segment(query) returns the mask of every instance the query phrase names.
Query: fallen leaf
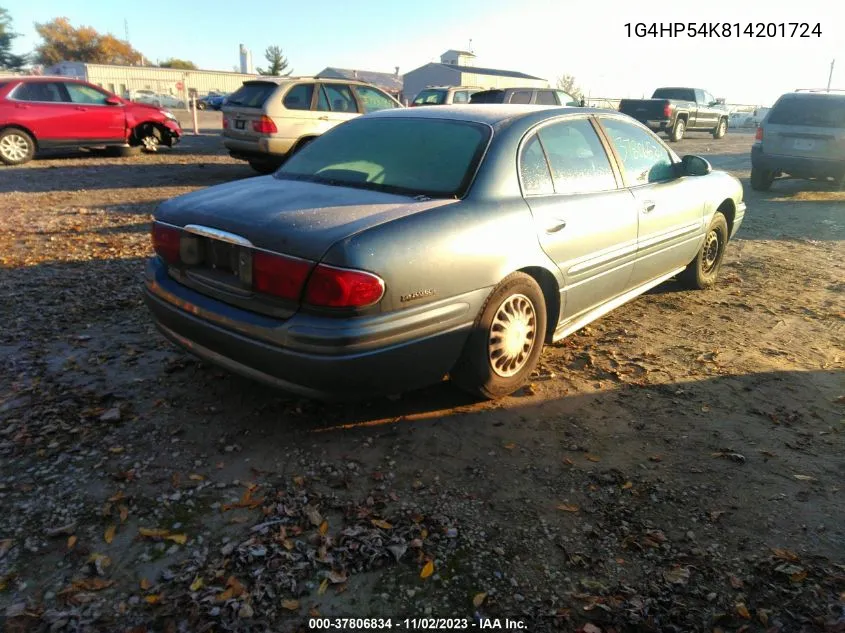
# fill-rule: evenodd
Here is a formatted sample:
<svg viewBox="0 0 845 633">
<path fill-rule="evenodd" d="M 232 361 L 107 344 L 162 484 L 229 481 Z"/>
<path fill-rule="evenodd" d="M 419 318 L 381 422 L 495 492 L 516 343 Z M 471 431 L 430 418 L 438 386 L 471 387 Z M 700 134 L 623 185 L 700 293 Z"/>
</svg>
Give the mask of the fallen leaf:
<svg viewBox="0 0 845 633">
<path fill-rule="evenodd" d="M 145 591 L 149 590 L 150 589 L 152 585 L 150 581 L 146 578 L 142 578 L 139 583 L 140 588 Z"/>
<path fill-rule="evenodd" d="M 802 571 L 791 574 L 790 577 L 791 582 L 798 583 L 803 582 L 807 578 L 808 574 L 807 570 L 802 570 Z"/>
<path fill-rule="evenodd" d="M 708 412 L 710 411 L 710 407 L 708 405 L 704 405 L 701 407 L 701 411 L 704 412 Z"/>
<path fill-rule="evenodd" d="M 662 460 L 662 456 L 660 455 L 654 455 L 652 456 L 648 457 L 649 461 L 656 462 L 661 462 Z"/>
<path fill-rule="evenodd" d="M 481 606 L 484 602 L 488 593 L 482 592 L 476 594 L 473 599 L 473 606 L 477 608 Z"/>
<path fill-rule="evenodd" d="M 76 535 L 72 535 L 68 537 L 67 544 L 67 549 L 69 550 L 74 548 L 78 540 L 77 536 Z"/>
<path fill-rule="evenodd" d="M 329 582 L 328 578 L 325 578 L 321 583 L 318 589 L 318 595 L 322 595 L 326 592 Z"/>
<path fill-rule="evenodd" d="M 123 505 L 119 505 L 119 515 L 121 523 L 125 523 L 126 519 L 127 521 L 129 511 L 127 506 Z"/>
<path fill-rule="evenodd" d="M 762 625 L 766 626 L 768 623 L 768 611 L 763 609 L 757 609 L 757 615 L 759 620 Z"/>
<path fill-rule="evenodd" d="M 574 504 L 560 504 L 556 506 L 558 510 L 569 512 L 579 512 L 579 507 Z"/>
<path fill-rule="evenodd" d="M 181 545 L 185 545 L 188 539 L 187 534 L 168 534 L 165 538 L 171 541 Z"/>
<path fill-rule="evenodd" d="M 327 520 L 323 520 L 323 521 L 320 525 L 319 530 L 320 535 L 325 535 L 328 531 L 329 526 Z"/>
<path fill-rule="evenodd" d="M 786 549 L 776 548 L 772 548 L 772 551 L 775 557 L 784 560 L 791 562 L 798 562 L 800 559 L 798 555 L 791 551 Z"/>
<path fill-rule="evenodd" d="M 299 609 L 300 605 L 298 600 L 287 599 L 282 601 L 281 606 L 286 609 L 292 611 L 296 611 Z"/>
<path fill-rule="evenodd" d="M 283 546 L 289 551 L 293 550 L 294 548 L 294 544 L 292 540 L 287 538 L 285 538 L 282 542 Z"/>
<path fill-rule="evenodd" d="M 744 603 L 737 603 L 735 606 L 736 614 L 745 619 L 751 619 L 750 613 L 748 609 Z"/>
<path fill-rule="evenodd" d="M 168 530 L 161 529 L 143 528 L 139 528 L 139 535 L 146 538 L 160 539 L 165 537 L 169 534 Z"/>
<path fill-rule="evenodd" d="M 594 455 L 588 454 L 584 457 L 588 460 L 592 462 L 598 462 L 600 461 L 600 457 Z"/>
<path fill-rule="evenodd" d="M 420 577 L 424 579 L 432 575 L 434 571 L 434 565 L 433 561 L 429 560 L 422 569 L 420 573 Z"/>
<path fill-rule="evenodd" d="M 144 597 L 145 602 L 151 605 L 159 604 L 163 598 L 163 594 L 154 594 L 148 595 Z"/>
<path fill-rule="evenodd" d="M 121 500 L 125 498 L 125 495 L 123 491 L 118 491 L 118 492 L 108 499 L 108 501 L 113 503 Z"/>
<path fill-rule="evenodd" d="M 111 544 L 114 538 L 116 531 L 116 525 L 112 524 L 106 528 L 104 535 L 104 539 L 107 544 Z"/>
<path fill-rule="evenodd" d="M 811 481 L 815 480 L 815 478 L 811 476 L 798 474 L 793 475 L 796 480 L 805 481 Z"/>
<path fill-rule="evenodd" d="M 563 459 L 563 463 L 570 466 L 574 465 L 574 463 L 570 458 L 566 457 Z"/>
<path fill-rule="evenodd" d="M 294 484 L 300 487 L 304 485 L 304 477 L 300 476 L 297 476 L 293 478 Z"/>
<path fill-rule="evenodd" d="M 341 584 L 347 582 L 347 574 L 343 571 L 338 571 L 332 570 L 329 574 L 328 579 L 331 583 L 336 584 Z"/>
<path fill-rule="evenodd" d="M 383 529 L 392 529 L 392 524 L 386 521 L 378 519 L 372 519 L 371 522 L 373 526 Z"/>
<path fill-rule="evenodd" d="M 307 505 L 304 510 L 306 516 L 312 524 L 312 525 L 316 527 L 320 525 L 323 520 L 321 515 L 317 509 L 312 506 Z"/>
<path fill-rule="evenodd" d="M 191 584 L 189 588 L 192 591 L 196 591 L 203 587 L 204 583 L 203 579 L 201 577 L 197 576 Z"/>
<path fill-rule="evenodd" d="M 191 473 L 193 474 L 189 474 L 189 479 L 195 481 L 202 481 L 206 478 L 203 475 L 195 473 Z"/>
<path fill-rule="evenodd" d="M 690 578 L 690 571 L 688 567 L 675 567 L 664 571 L 663 576 L 665 580 L 673 584 L 686 585 Z"/>
<path fill-rule="evenodd" d="M 633 483 L 630 481 L 628 481 L 622 485 L 622 489 L 625 490 L 631 489 L 633 487 Z"/>
<path fill-rule="evenodd" d="M 116 447 L 111 447 L 107 450 L 112 453 L 115 454 L 119 454 L 124 452 L 124 447 L 120 446 L 114 446 Z"/>
<path fill-rule="evenodd" d="M 743 581 L 739 578 L 737 576 L 731 575 L 729 578 L 730 585 L 735 589 L 741 589 L 744 585 Z"/>
<path fill-rule="evenodd" d="M 113 585 L 115 581 L 102 579 L 102 578 L 95 577 L 93 578 L 87 578 L 73 581 L 72 585 L 74 589 L 84 591 L 99 591 L 107 588 Z"/>
<path fill-rule="evenodd" d="M 512 442 L 510 442 L 504 445 L 505 450 L 506 449 L 511 450 L 515 448 L 516 448 L 516 443 Z"/>
<path fill-rule="evenodd" d="M 602 633 L 601 628 L 591 623 L 587 623 L 580 628 L 577 633 Z"/>
</svg>

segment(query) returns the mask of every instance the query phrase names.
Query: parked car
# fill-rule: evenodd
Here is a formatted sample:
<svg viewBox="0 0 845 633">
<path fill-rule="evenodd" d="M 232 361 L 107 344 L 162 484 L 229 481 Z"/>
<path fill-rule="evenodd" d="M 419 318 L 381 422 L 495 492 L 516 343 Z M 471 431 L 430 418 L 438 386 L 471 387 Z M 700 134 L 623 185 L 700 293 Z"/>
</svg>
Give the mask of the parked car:
<svg viewBox="0 0 845 633">
<path fill-rule="evenodd" d="M 197 99 L 196 106 L 198 110 L 203 110 L 208 109 L 219 110 L 225 101 L 229 93 L 211 93 L 203 97 Z"/>
<path fill-rule="evenodd" d="M 712 133 L 714 139 L 721 139 L 726 135 L 729 124 L 729 113 L 724 104 L 724 99 L 716 99 L 708 92 L 701 89 L 680 87 L 663 87 L 654 91 L 651 99 L 624 99 L 620 102 L 619 111 L 632 117 L 648 126 L 652 131 L 666 133 L 672 142 L 680 141 L 687 131 L 707 131 Z"/>
<path fill-rule="evenodd" d="M 365 113 L 384 109 L 403 108 L 402 104 L 383 90 L 361 81 L 290 77 L 274 78 L 266 77 L 261 79 L 246 81 L 241 88 L 229 96 L 222 108 L 224 144 L 234 158 L 245 160 L 259 173 L 272 173 L 291 155 L 298 151 L 317 137 L 335 126 Z"/>
<path fill-rule="evenodd" d="M 177 97 L 166 94 L 160 93 L 147 89 L 138 89 L 130 92 L 130 100 L 139 103 L 145 103 L 159 107 L 163 107 L 181 109 L 185 109 L 185 102 Z"/>
<path fill-rule="evenodd" d="M 31 160 L 38 150 L 60 147 L 111 147 L 124 154 L 137 147 L 153 152 L 161 145 L 172 146 L 179 142 L 182 132 L 179 122 L 171 112 L 162 108 L 130 102 L 85 81 L 63 77 L 35 77 L 18 76 L 0 78 L 0 161 L 9 165 L 21 164 Z"/>
<path fill-rule="evenodd" d="M 500 104 L 505 103 L 547 105 L 570 106 L 580 106 L 581 102 L 562 90 L 526 87 L 522 88 L 493 89 L 478 92 L 472 95 L 469 103 L 476 104 Z"/>
<path fill-rule="evenodd" d="M 354 397 L 396 393 L 440 381 L 446 375 L 470 393 L 492 398 L 510 394 L 524 384 L 537 363 L 543 344 L 564 338 L 600 316 L 675 275 L 690 288 L 707 288 L 715 284 L 728 241 L 739 230 L 745 211 L 741 182 L 696 156 L 679 157 L 645 127 L 625 115 L 601 110 L 526 106 L 463 105 L 375 112 L 335 127 L 292 156 L 275 174 L 210 187 L 162 203 L 155 212 L 151 236 L 156 254 L 147 265 L 145 297 L 155 323 L 166 337 L 198 356 L 236 372 L 311 397 Z"/>
<path fill-rule="evenodd" d="M 782 95 L 767 114 L 757 129 L 755 141 L 751 150 L 751 185 L 754 190 L 768 191 L 776 177 L 787 175 L 797 178 L 837 181 L 841 189 L 845 189 L 845 91 L 820 91 L 798 91 Z"/>
<path fill-rule="evenodd" d="M 430 105 L 441 105 L 462 104 L 469 103 L 471 96 L 483 89 L 477 87 L 457 86 L 434 86 L 423 90 L 414 98 L 409 107 L 427 106 Z"/>
</svg>

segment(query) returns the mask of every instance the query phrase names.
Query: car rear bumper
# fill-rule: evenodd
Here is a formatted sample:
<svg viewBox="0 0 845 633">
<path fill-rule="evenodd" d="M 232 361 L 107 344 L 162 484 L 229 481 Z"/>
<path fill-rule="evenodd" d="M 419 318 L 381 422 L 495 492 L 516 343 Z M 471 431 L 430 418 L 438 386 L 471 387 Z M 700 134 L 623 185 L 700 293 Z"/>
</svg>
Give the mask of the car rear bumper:
<svg viewBox="0 0 845 633">
<path fill-rule="evenodd" d="M 288 154 L 295 143 L 297 139 L 277 138 L 259 138 L 254 140 L 236 139 L 224 135 L 224 145 L 229 151 L 231 156 L 247 160 L 258 158 L 266 158 L 271 157 L 279 159 L 283 158 Z"/>
<path fill-rule="evenodd" d="M 752 146 L 751 155 L 752 167 L 759 169 L 785 173 L 797 177 L 832 178 L 841 178 L 845 173 L 845 160 L 836 160 L 806 157 L 800 157 L 765 153 L 762 146 L 758 144 Z"/>
<path fill-rule="evenodd" d="M 318 399 L 345 399 L 398 393 L 438 382 L 451 370 L 461 353 L 473 322 L 470 304 L 477 303 L 475 299 L 419 314 L 414 320 L 418 325 L 415 333 L 400 323 L 401 315 L 392 322 L 381 315 L 373 319 L 320 317 L 298 314 L 284 321 L 242 310 L 196 292 L 170 278 L 160 260 L 153 258 L 147 265 L 145 300 L 157 327 L 168 339 L 197 356 L 233 372 L 287 391 Z M 483 294 L 478 294 L 478 300 L 483 301 Z"/>
<path fill-rule="evenodd" d="M 644 124 L 651 130 L 656 132 L 660 132 L 665 131 L 671 127 L 671 120 L 665 119 L 660 119 L 658 120 L 648 120 L 640 121 Z"/>
</svg>

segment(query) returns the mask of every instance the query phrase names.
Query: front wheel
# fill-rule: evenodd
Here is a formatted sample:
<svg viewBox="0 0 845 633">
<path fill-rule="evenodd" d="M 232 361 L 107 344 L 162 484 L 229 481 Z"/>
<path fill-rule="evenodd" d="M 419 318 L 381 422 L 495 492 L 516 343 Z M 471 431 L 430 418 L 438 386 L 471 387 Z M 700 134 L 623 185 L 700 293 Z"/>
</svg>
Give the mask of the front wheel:
<svg viewBox="0 0 845 633">
<path fill-rule="evenodd" d="M 715 285 L 723 259 L 729 237 L 729 231 L 726 219 L 722 213 L 717 211 L 710 223 L 703 244 L 695 258 L 679 276 L 680 281 L 686 286 L 693 289 L 709 289 Z"/>
<path fill-rule="evenodd" d="M 31 136 L 22 130 L 15 128 L 8 128 L 0 132 L 0 162 L 9 165 L 18 165 L 23 164 L 29 161 L 34 157 L 35 151 L 35 142 Z"/>
<path fill-rule="evenodd" d="M 723 118 L 724 119 L 720 119 L 719 123 L 713 133 L 713 139 L 720 139 L 724 137 L 727 132 L 728 124 L 727 120 Z"/>
<path fill-rule="evenodd" d="M 674 142 L 678 142 L 682 140 L 684 136 L 685 132 L 686 124 L 683 118 L 678 118 L 676 121 L 674 126 L 670 133 L 669 137 L 670 141 Z"/>
<path fill-rule="evenodd" d="M 534 279 L 527 274 L 516 272 L 505 278 L 490 295 L 480 313 L 459 360 L 450 375 L 452 382 L 464 391 L 487 398 L 497 398 L 509 395 L 524 385 L 537 363 L 542 350 L 546 329 L 546 306 L 542 290 Z"/>
</svg>

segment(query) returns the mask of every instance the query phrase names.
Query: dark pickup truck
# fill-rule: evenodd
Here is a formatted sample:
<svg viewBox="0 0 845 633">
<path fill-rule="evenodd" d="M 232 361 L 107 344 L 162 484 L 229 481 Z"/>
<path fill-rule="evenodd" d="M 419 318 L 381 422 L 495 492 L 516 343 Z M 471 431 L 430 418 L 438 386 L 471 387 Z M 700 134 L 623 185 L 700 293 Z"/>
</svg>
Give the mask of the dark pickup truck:
<svg viewBox="0 0 845 633">
<path fill-rule="evenodd" d="M 710 131 L 715 139 L 723 138 L 727 133 L 729 113 L 724 105 L 724 100 L 718 100 L 704 90 L 691 88 L 665 87 L 656 89 L 651 99 L 624 99 L 620 102 L 619 111 L 630 116 L 646 125 L 655 132 L 665 132 L 671 141 L 681 141 L 686 131 Z"/>
</svg>

